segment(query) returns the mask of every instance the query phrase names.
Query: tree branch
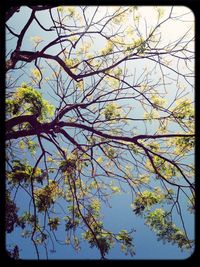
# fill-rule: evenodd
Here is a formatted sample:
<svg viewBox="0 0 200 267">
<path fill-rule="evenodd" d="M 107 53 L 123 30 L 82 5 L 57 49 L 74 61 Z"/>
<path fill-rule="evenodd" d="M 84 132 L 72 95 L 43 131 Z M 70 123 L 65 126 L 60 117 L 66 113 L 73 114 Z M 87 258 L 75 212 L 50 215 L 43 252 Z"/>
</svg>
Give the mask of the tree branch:
<svg viewBox="0 0 200 267">
<path fill-rule="evenodd" d="M 40 123 L 37 120 L 37 116 L 35 115 L 24 115 L 16 117 L 10 119 L 6 121 L 6 132 L 7 132 L 11 131 L 14 126 L 24 123 L 28 122 L 32 127 L 38 123 Z"/>
<path fill-rule="evenodd" d="M 8 10 L 7 8 L 5 19 L 7 21 L 12 17 L 15 12 L 19 12 L 20 8 L 20 6 L 14 6 L 10 7 Z"/>
</svg>

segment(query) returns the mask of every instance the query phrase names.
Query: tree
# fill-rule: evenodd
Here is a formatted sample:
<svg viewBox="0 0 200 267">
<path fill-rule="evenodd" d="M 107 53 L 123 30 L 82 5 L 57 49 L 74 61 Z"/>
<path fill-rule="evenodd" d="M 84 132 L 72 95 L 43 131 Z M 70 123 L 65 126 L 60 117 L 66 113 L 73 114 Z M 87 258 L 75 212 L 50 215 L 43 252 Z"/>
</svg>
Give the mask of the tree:
<svg viewBox="0 0 200 267">
<path fill-rule="evenodd" d="M 96 247 L 99 251 L 101 259 L 109 258 L 109 253 L 114 245 L 118 243 L 123 252 L 134 257 L 137 249 L 134 245 L 134 234 L 137 229 L 122 229 L 116 233 L 104 225 L 102 206 L 108 204 L 113 195 L 122 194 L 128 191 L 132 197 L 131 205 L 133 216 L 140 216 L 142 221 L 154 232 L 158 239 L 175 244 L 181 249 L 192 250 L 194 243 L 185 223 L 185 214 L 195 211 L 194 155 L 194 49 L 193 24 L 191 11 L 183 7 L 144 7 L 130 6 L 126 7 L 80 6 L 45 6 L 18 6 L 9 8 L 6 13 L 6 72 L 6 219 L 6 235 L 12 235 L 17 229 L 21 229 L 23 237 L 29 238 L 36 252 L 36 258 L 40 259 L 40 253 L 44 249 L 48 259 L 50 250 L 55 252 L 55 243 L 70 245 L 77 251 L 84 239 L 91 248 Z M 10 257 L 20 258 L 20 244 L 14 244 L 14 250 L 8 250 L 9 243 L 7 247 Z M 66 233 L 62 240 L 57 238 L 57 233 L 62 227 Z M 147 16 L 152 11 L 151 21 Z M 21 198 L 27 200 L 22 204 Z M 171 38 L 167 33 L 171 30 Z"/>
</svg>

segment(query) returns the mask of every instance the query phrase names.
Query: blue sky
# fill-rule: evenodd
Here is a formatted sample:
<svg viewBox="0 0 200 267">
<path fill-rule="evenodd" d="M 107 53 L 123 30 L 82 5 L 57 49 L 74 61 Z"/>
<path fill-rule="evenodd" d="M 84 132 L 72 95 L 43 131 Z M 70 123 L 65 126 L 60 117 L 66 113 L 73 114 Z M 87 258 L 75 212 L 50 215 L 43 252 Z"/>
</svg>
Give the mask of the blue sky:
<svg viewBox="0 0 200 267">
<path fill-rule="evenodd" d="M 182 252 L 175 245 L 167 244 L 163 244 L 161 240 L 158 243 L 156 236 L 148 227 L 144 225 L 144 219 L 138 217 L 133 213 L 130 205 L 132 200 L 128 187 L 126 187 L 126 194 L 121 193 L 117 195 L 114 195 L 110 201 L 111 207 L 110 208 L 102 204 L 102 212 L 104 215 L 104 219 L 103 219 L 105 227 L 114 231 L 112 232 L 117 232 L 123 229 L 131 230 L 133 228 L 137 231 L 133 233 L 133 238 L 136 251 L 136 256 L 133 258 L 124 255 L 120 250 L 119 246 L 117 245 L 112 249 L 108 255 L 108 259 L 183 259 L 190 256 L 190 252 Z M 96 248 L 91 249 L 84 241 L 81 244 L 82 249 L 78 253 L 70 246 L 63 245 L 62 246 L 55 244 L 56 253 L 49 253 L 49 259 L 99 259 L 99 253 Z M 15 243 L 20 245 L 20 256 L 24 259 L 32 259 L 36 257 L 31 241 L 20 236 L 21 230 L 16 228 L 14 233 L 6 235 L 7 243 Z M 50 40 L 54 38 L 54 33 L 41 31 L 35 23 L 30 27 L 23 43 L 22 50 L 31 50 L 31 36 L 42 36 L 43 40 L 42 46 Z M 14 28 L 18 32 L 20 31 L 30 14 L 30 9 L 26 8 L 22 8 L 18 14 L 9 20 L 9 25 Z M 194 217 L 187 212 L 187 207 L 184 207 L 185 224 L 192 238 L 194 234 Z M 183 30 L 178 23 L 175 27 L 174 24 L 163 30 L 170 32 L 170 38 L 176 37 L 177 31 L 180 35 Z M 20 210 L 27 206 L 26 194 L 17 196 Z M 50 88 L 46 85 L 41 91 L 47 100 L 54 104 L 54 101 L 49 94 Z M 48 12 L 41 12 L 41 15 L 46 27 L 49 27 L 49 19 Z M 13 49 L 15 43 L 14 39 L 7 44 L 7 50 Z M 134 115 L 140 116 L 143 112 L 136 106 Z M 172 88 L 168 95 L 168 100 L 174 97 L 175 92 Z M 139 63 L 135 63 L 134 67 L 140 69 L 138 72 L 138 77 L 142 71 L 140 63 Z M 23 75 L 19 82 L 19 83 L 28 81 L 28 76 Z M 60 229 L 58 232 L 58 236 L 63 237 L 67 233 Z M 145 128 L 142 123 L 138 125 L 138 130 L 142 132 Z M 149 133 L 154 132 L 154 122 L 149 127 Z M 143 9 L 143 15 L 148 17 L 148 10 Z M 191 99 L 194 97 L 190 87 L 186 89 L 190 92 Z M 27 66 L 27 71 L 34 67 L 32 63 Z M 41 259 L 45 256 L 44 249 L 41 249 Z M 166 38 L 165 42 L 169 41 L 167 32 L 166 32 L 165 37 Z M 185 204 L 185 199 L 182 195 L 182 204 Z M 97 46 L 101 47 L 104 43 L 99 42 Z M 56 50 L 52 50 L 51 53 L 56 53 Z M 19 71 L 13 75 L 18 75 Z M 191 157 L 191 161 L 193 161 L 194 157 Z M 48 77 L 49 73 L 45 72 Z M 153 16 L 151 20 L 155 19 Z"/>
</svg>

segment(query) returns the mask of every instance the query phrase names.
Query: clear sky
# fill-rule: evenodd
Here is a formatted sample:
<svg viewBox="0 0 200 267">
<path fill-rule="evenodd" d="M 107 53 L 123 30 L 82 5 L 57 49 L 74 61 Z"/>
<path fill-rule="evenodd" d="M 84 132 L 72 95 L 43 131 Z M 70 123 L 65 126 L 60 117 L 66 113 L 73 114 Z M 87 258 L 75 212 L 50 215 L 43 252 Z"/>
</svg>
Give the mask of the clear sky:
<svg viewBox="0 0 200 267">
<path fill-rule="evenodd" d="M 105 215 L 103 220 L 106 227 L 116 232 L 122 229 L 130 230 L 135 229 L 133 236 L 134 243 L 136 250 L 136 255 L 132 258 L 123 254 L 117 244 L 108 255 L 108 259 L 183 259 L 189 257 L 191 253 L 186 251 L 182 252 L 176 245 L 168 244 L 163 244 L 162 241 L 157 241 L 156 235 L 148 227 L 144 225 L 144 219 L 138 217 L 133 213 L 130 205 L 131 201 L 131 195 L 127 186 L 125 187 L 126 193 L 115 194 L 110 201 L 111 208 L 104 205 L 102 207 L 102 213 Z M 163 33 L 162 44 L 165 45 L 170 42 L 177 40 L 187 29 L 194 28 L 194 16 L 187 7 L 174 7 L 174 16 L 185 14 L 184 21 L 172 21 L 162 28 Z M 96 248 L 90 249 L 86 242 L 81 242 L 81 250 L 77 252 L 69 246 L 55 244 L 56 253 L 49 253 L 49 259 L 99 259 L 99 253 Z M 20 255 L 22 259 L 34 259 L 36 255 L 30 240 L 20 237 L 21 229 L 16 228 L 14 233 L 6 235 L 7 242 L 19 244 L 20 248 Z M 55 37 L 55 32 L 43 32 L 35 23 L 31 26 L 26 35 L 23 44 L 22 50 L 30 50 L 33 48 L 31 38 L 35 36 L 40 36 L 43 40 L 41 47 L 47 43 Z M 138 15 L 141 15 L 143 19 L 140 25 L 140 30 L 144 35 L 146 30 L 145 23 L 147 22 L 149 31 L 156 20 L 156 13 L 153 7 L 147 7 L 143 6 L 138 9 Z M 20 12 L 11 18 L 8 24 L 13 29 L 19 33 L 24 24 L 27 20 L 30 14 L 30 9 L 23 7 Z M 187 212 L 187 207 L 185 207 L 185 224 L 192 238 L 194 234 L 194 217 Z M 51 97 L 50 89 L 47 85 L 41 89 L 45 99 L 54 104 L 57 102 Z M 47 28 L 50 22 L 48 12 L 44 11 L 38 17 Z M 27 206 L 26 199 L 26 195 L 23 193 L 17 196 L 20 210 Z M 134 66 L 137 70 L 138 78 L 145 67 L 138 62 Z M 29 81 L 29 74 L 25 74 L 19 79 L 18 83 Z M 7 52 L 15 46 L 15 39 L 7 43 Z M 102 48 L 104 42 L 95 42 L 95 49 Z M 169 102 L 174 96 L 175 92 L 172 88 L 168 95 Z M 67 233 L 60 228 L 57 233 L 61 238 Z M 164 18 L 169 13 L 170 7 L 162 7 L 164 11 Z M 97 14 L 96 20 L 101 19 L 104 13 L 103 7 L 102 11 Z M 187 87 L 190 97 L 194 99 L 194 93 L 191 88 Z M 134 113 L 138 116 L 143 113 L 137 106 Z M 34 67 L 32 63 L 27 65 L 27 73 Z M 154 124 L 150 124 L 149 132 L 155 132 Z M 138 131 L 142 131 L 145 129 L 143 124 L 141 123 Z M 41 249 L 41 258 L 46 257 L 43 249 Z M 89 17 L 95 7 L 90 7 L 90 12 L 87 13 Z M 56 47 L 50 51 L 53 55 L 57 52 Z M 187 34 L 192 36 L 193 30 Z M 45 75 L 50 75 L 46 69 Z M 13 74 L 18 76 L 20 71 Z M 150 62 L 145 64 L 149 67 Z M 190 161 L 194 161 L 193 156 Z M 154 77 L 158 78 L 157 73 Z M 185 202 L 184 197 L 181 201 Z M 126 104 L 131 104 L 127 102 Z"/>
</svg>

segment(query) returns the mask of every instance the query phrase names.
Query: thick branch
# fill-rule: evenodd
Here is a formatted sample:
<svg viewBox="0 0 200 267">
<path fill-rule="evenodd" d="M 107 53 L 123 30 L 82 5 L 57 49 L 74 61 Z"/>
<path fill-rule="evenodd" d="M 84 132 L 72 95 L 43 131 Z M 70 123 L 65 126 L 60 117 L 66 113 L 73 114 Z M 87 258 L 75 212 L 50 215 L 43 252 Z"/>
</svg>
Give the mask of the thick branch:
<svg viewBox="0 0 200 267">
<path fill-rule="evenodd" d="M 37 133 L 36 129 L 32 129 L 28 130 L 23 130 L 14 132 L 10 132 L 5 135 L 7 141 L 8 140 L 17 139 L 22 137 L 33 136 L 31 135 L 36 135 Z"/>
<path fill-rule="evenodd" d="M 13 6 L 9 8 L 6 12 L 5 20 L 7 21 L 12 17 L 15 12 L 19 12 L 20 8 L 20 6 Z"/>
<path fill-rule="evenodd" d="M 38 5 L 36 6 L 27 6 L 30 8 L 35 11 L 41 11 L 49 9 L 56 7 L 58 6 L 50 5 Z"/>
<path fill-rule="evenodd" d="M 97 130 L 92 127 L 77 123 L 66 122 L 62 122 L 62 121 L 58 123 L 58 126 L 63 127 L 67 126 L 72 127 L 74 127 L 84 129 L 96 134 L 105 138 L 111 139 L 124 141 L 131 142 L 135 142 L 141 139 L 155 139 L 160 138 L 179 137 L 185 137 L 189 136 L 193 137 L 194 135 L 187 134 L 189 135 L 181 134 L 175 134 L 157 135 L 138 135 L 133 137 L 119 136 L 108 134 Z"/>
<path fill-rule="evenodd" d="M 38 55 L 38 52 L 24 51 L 19 51 L 15 50 L 11 55 L 11 57 L 8 61 L 7 59 L 6 66 L 6 71 L 7 71 L 14 68 L 17 62 L 20 61 L 30 62 L 36 59 L 37 59 Z"/>
<path fill-rule="evenodd" d="M 101 131 L 97 130 L 92 127 L 77 123 L 70 122 L 66 122 L 60 121 L 62 122 L 56 122 L 56 120 L 54 120 L 50 123 L 46 123 L 42 124 L 38 122 L 37 123 L 37 127 L 34 128 L 36 129 L 30 130 L 24 130 L 15 132 L 11 132 L 7 134 L 6 135 L 6 140 L 15 139 L 26 136 L 35 135 L 39 134 L 40 133 L 46 133 L 50 131 L 55 129 L 55 125 L 61 128 L 64 127 L 73 127 L 86 130 L 97 135 L 108 139 L 119 140 L 123 141 L 136 143 L 138 140 L 143 139 L 152 139 L 176 137 L 192 137 L 195 135 L 187 134 L 189 135 L 180 134 L 176 134 L 156 135 L 139 135 L 132 137 L 122 136 L 118 136 L 101 132 Z M 8 123 L 12 126 L 17 125 L 17 121 L 14 121 L 14 117 L 12 120 L 11 118 L 11 122 L 6 122 Z M 22 119 L 21 122 L 32 122 L 31 118 L 29 121 L 27 119 L 26 121 Z"/>
<path fill-rule="evenodd" d="M 21 137 L 31 136 L 34 135 L 38 135 L 42 133 L 53 133 L 53 130 L 52 132 L 54 125 L 51 123 L 41 123 L 37 121 L 37 117 L 34 115 L 23 115 L 25 116 L 21 116 L 14 118 L 11 119 L 6 122 L 7 133 L 6 134 L 6 140 L 17 139 Z M 12 127 L 19 125 L 26 122 L 28 122 L 32 127 L 32 129 L 22 130 L 16 131 L 12 131 Z"/>
<path fill-rule="evenodd" d="M 37 116 L 33 115 L 24 115 L 16 117 L 10 119 L 6 121 L 6 130 L 7 132 L 11 131 L 14 126 L 24 123 L 28 122 L 31 126 L 32 126 L 36 125 L 37 121 Z"/>
<path fill-rule="evenodd" d="M 28 21 L 22 30 L 20 34 L 18 39 L 17 44 L 16 50 L 19 51 L 21 47 L 22 43 L 22 41 L 26 32 L 28 28 L 31 24 L 33 20 L 35 15 L 35 11 L 33 10 L 30 17 Z"/>
</svg>

